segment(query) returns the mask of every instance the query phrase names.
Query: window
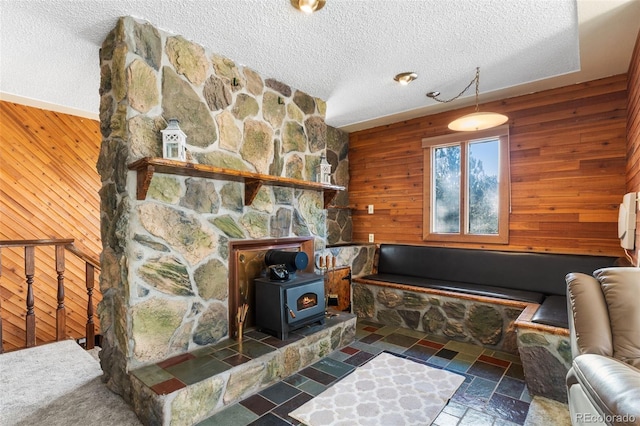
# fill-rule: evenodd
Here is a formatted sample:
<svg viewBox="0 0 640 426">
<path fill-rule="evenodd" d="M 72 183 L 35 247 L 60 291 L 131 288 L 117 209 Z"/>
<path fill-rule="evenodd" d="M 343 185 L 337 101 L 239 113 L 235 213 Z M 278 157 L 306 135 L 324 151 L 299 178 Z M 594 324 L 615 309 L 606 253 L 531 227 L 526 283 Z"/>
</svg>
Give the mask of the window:
<svg viewBox="0 0 640 426">
<path fill-rule="evenodd" d="M 423 139 L 424 157 L 424 181 L 423 240 L 428 241 L 449 241 L 508 244 L 509 216 L 509 170 L 508 125 L 473 133 L 455 134 Z"/>
</svg>

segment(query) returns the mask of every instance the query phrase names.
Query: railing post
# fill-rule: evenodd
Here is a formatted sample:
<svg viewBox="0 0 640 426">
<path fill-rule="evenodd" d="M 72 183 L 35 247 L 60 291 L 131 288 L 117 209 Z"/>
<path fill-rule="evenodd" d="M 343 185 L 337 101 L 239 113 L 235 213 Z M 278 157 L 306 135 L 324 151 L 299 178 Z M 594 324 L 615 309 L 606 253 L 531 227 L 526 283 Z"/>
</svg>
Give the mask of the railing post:
<svg viewBox="0 0 640 426">
<path fill-rule="evenodd" d="M 88 262 L 86 264 L 86 285 L 88 298 L 87 311 L 86 338 L 86 349 L 88 350 L 94 348 L 95 340 L 95 327 L 93 319 L 94 312 L 93 305 L 94 272 L 95 269 L 93 265 Z"/>
<path fill-rule="evenodd" d="M 34 300 L 33 287 L 33 279 L 35 271 L 35 259 L 34 255 L 35 251 L 35 246 L 25 246 L 25 273 L 27 286 L 26 309 L 26 337 L 25 341 L 26 347 L 32 347 L 36 345 L 35 326 Z"/>
<path fill-rule="evenodd" d="M 56 340 L 60 341 L 65 339 L 66 329 L 66 309 L 64 303 L 65 294 L 64 287 L 65 256 L 64 251 L 64 245 L 55 245 L 55 257 L 57 277 L 57 304 L 58 302 L 56 313 Z"/>
<path fill-rule="evenodd" d="M 66 323 L 65 288 L 64 284 L 66 268 L 65 255 L 64 251 L 68 249 L 73 254 L 85 262 L 86 270 L 86 289 L 88 297 L 87 305 L 86 342 L 86 348 L 90 349 L 95 346 L 96 326 L 94 322 L 94 315 L 93 296 L 95 276 L 95 269 L 100 269 L 100 261 L 88 256 L 73 246 L 73 239 L 42 239 L 38 240 L 0 240 L 0 255 L 2 248 L 11 247 L 24 248 L 24 260 L 27 289 L 26 294 L 26 310 L 25 321 L 26 325 L 25 340 L 25 347 L 35 347 L 37 341 L 34 289 L 35 263 L 35 247 L 40 246 L 54 246 L 55 254 L 55 268 L 57 276 L 57 288 L 56 327 L 55 337 L 57 341 L 63 340 L 67 337 Z M 0 315 L 0 353 L 4 352 L 4 346 L 2 340 L 2 319 Z M 2 266 L 0 257 L 0 277 L 2 277 Z M 2 306 L 0 306 L 0 314 L 2 313 Z"/>
</svg>

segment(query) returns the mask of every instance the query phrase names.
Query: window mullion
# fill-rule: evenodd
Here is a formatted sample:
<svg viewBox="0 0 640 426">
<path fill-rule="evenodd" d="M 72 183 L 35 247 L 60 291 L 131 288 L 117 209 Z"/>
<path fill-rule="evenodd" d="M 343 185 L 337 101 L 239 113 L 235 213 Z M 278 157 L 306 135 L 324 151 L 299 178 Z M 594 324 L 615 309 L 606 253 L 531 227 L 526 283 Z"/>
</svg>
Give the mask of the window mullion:
<svg viewBox="0 0 640 426">
<path fill-rule="evenodd" d="M 460 167 L 460 235 L 467 235 L 469 227 L 468 206 L 469 195 L 468 188 L 469 186 L 467 161 L 468 157 L 468 148 L 469 144 L 465 141 L 460 143 L 461 150 Z"/>
<path fill-rule="evenodd" d="M 435 147 L 431 147 L 430 150 L 431 163 L 430 172 L 430 182 L 435 182 L 436 176 L 435 168 L 436 160 L 436 151 Z M 429 229 L 431 233 L 435 228 L 436 221 L 435 216 L 435 207 L 430 208 Z M 435 185 L 431 187 L 430 196 L 430 206 L 436 206 L 436 194 Z"/>
</svg>

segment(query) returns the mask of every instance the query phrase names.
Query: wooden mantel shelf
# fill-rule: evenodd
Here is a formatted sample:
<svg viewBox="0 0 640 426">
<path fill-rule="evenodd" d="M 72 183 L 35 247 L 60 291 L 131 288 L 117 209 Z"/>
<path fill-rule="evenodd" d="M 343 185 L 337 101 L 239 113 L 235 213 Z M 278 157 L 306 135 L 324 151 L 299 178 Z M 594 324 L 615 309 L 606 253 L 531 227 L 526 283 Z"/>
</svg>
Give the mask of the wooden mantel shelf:
<svg viewBox="0 0 640 426">
<path fill-rule="evenodd" d="M 137 171 L 137 200 L 144 200 L 154 173 L 159 173 L 224 180 L 243 182 L 245 186 L 245 205 L 251 205 L 260 188 L 264 184 L 310 190 L 322 191 L 324 195 L 324 208 L 326 209 L 339 191 L 345 190 L 342 186 L 306 181 L 285 177 L 274 176 L 245 171 L 234 170 L 207 165 L 184 162 L 159 158 L 145 157 L 128 165 L 128 169 Z"/>
</svg>

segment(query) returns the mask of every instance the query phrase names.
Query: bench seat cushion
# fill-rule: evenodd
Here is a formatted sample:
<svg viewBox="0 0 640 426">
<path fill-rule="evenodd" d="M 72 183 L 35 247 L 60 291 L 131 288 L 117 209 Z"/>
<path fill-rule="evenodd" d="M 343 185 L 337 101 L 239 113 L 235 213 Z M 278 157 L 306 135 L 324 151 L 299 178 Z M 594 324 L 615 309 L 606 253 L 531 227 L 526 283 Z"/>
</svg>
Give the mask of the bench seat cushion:
<svg viewBox="0 0 640 426">
<path fill-rule="evenodd" d="M 541 293 L 524 290 L 506 288 L 484 285 L 425 278 L 395 274 L 385 274 L 381 273 L 362 277 L 362 278 L 377 281 L 394 283 L 434 289 L 466 293 L 474 295 L 521 301 L 533 303 L 542 303 L 545 296 Z"/>
<path fill-rule="evenodd" d="M 589 274 L 598 269 L 612 266 L 617 258 L 598 256 L 519 252 L 421 246 L 386 244 L 380 244 L 377 273 L 405 275 L 435 280 L 444 280 L 459 283 L 470 283 L 486 286 L 528 291 L 548 295 L 566 296 L 566 287 L 565 276 L 571 272 L 581 272 Z"/>
<path fill-rule="evenodd" d="M 532 318 L 532 322 L 552 326 L 564 328 L 569 328 L 568 320 L 567 301 L 567 297 L 555 295 L 547 296 Z"/>
</svg>

